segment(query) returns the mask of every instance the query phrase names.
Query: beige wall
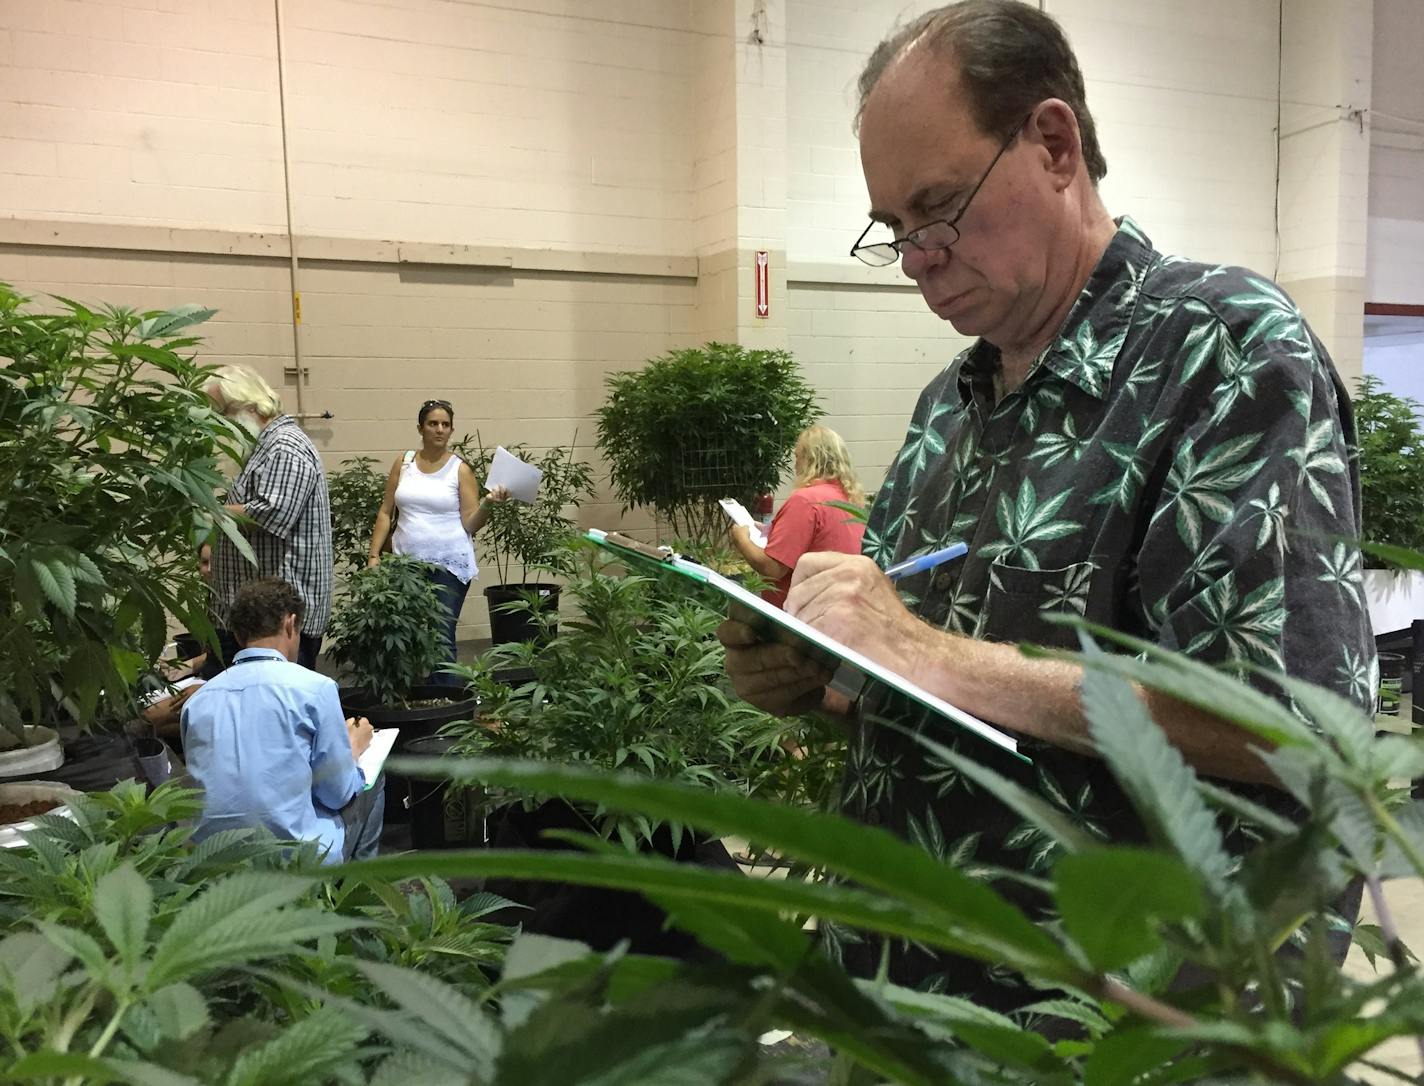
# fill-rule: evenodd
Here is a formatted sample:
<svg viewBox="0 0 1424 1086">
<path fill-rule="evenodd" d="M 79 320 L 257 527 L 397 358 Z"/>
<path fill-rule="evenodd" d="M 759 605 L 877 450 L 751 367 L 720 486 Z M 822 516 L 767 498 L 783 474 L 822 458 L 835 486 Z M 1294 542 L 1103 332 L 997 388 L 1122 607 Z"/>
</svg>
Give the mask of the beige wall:
<svg viewBox="0 0 1424 1086">
<path fill-rule="evenodd" d="M 306 409 L 337 416 L 310 429 L 330 463 L 362 451 L 385 459 L 410 443 L 413 407 L 435 392 L 456 399 L 459 425 L 534 446 L 577 440 L 590 454 L 604 374 L 712 334 L 795 351 L 873 488 L 897 447 L 918 390 L 964 344 L 895 272 L 864 269 L 845 254 L 864 221 L 865 197 L 851 127 L 854 77 L 870 48 L 897 19 L 926 9 L 925 0 L 283 0 L 294 227 L 303 264 Z M 0 217 L 0 276 L 23 288 L 148 306 L 198 300 L 221 310 L 210 329 L 209 358 L 247 360 L 278 382 L 293 355 L 272 0 L 0 0 Z M 1277 28 L 1273 3 L 1047 0 L 1078 47 L 1110 167 L 1103 194 L 1114 213 L 1132 213 L 1163 250 L 1270 271 L 1276 258 L 1274 210 Z M 1325 200 L 1333 212 L 1328 237 L 1283 245 L 1282 272 L 1337 355 L 1353 333 L 1348 278 L 1359 274 L 1361 177 L 1343 124 L 1298 137 L 1295 159 L 1308 165 L 1323 139 L 1331 154 L 1325 176 L 1283 196 L 1304 215 Z M 1288 105 L 1306 110 L 1342 100 L 1370 54 L 1348 31 L 1369 14 L 1370 0 L 1344 0 L 1335 24 L 1292 37 Z M 772 310 L 765 320 L 752 313 L 752 256 L 759 248 L 771 252 Z M 1323 0 L 1287 0 L 1288 27 L 1310 27 Z M 604 499 L 584 512 L 585 523 L 613 524 L 618 510 Z M 471 604 L 466 634 L 482 633 L 483 608 Z M 1414 0 L 1375 0 L 1396 10 Z"/>
<path fill-rule="evenodd" d="M 1417 0 L 1376 0 L 1375 23 L 1369 197 L 1368 270 L 1368 302 L 1424 305 L 1424 80 L 1419 73 L 1424 50 L 1424 14 Z"/>
</svg>

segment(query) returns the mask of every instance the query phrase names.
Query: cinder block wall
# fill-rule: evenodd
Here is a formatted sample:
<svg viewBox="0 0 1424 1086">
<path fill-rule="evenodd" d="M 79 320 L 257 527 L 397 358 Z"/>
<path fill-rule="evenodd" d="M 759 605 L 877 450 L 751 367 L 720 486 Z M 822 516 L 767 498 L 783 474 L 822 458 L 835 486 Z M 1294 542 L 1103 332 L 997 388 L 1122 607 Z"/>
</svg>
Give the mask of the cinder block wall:
<svg viewBox="0 0 1424 1086">
<path fill-rule="evenodd" d="M 283 0 L 294 227 L 302 266 L 306 409 L 336 414 L 309 427 L 330 465 L 362 452 L 386 462 L 412 443 L 414 408 L 432 394 L 454 399 L 458 423 L 496 442 L 578 443 L 590 457 L 604 374 L 701 338 L 699 287 L 714 283 L 729 246 L 755 247 L 763 223 L 775 255 L 772 329 L 801 359 L 872 489 L 895 452 L 918 390 L 964 344 L 895 272 L 863 269 L 845 254 L 864 222 L 865 198 L 851 126 L 854 78 L 867 53 L 896 19 L 926 9 L 922 0 L 770 0 L 759 31 L 750 4 L 723 0 Z M 23 289 L 150 307 L 195 300 L 220 308 L 209 329 L 208 358 L 251 363 L 291 395 L 292 344 L 273 0 L 5 0 L 0 5 L 0 277 Z M 1132 213 L 1163 250 L 1273 269 L 1277 30 L 1273 3 L 1048 0 L 1077 45 L 1111 169 L 1103 191 L 1113 213 Z M 1319 260 L 1299 262 L 1301 282 L 1338 274 L 1364 187 L 1335 154 L 1317 183 L 1335 208 Z M 753 30 L 784 52 L 785 80 L 730 103 Z M 1349 19 L 1369 18 L 1370 0 L 1342 0 L 1334 23 L 1290 47 L 1323 52 Z M 1324 331 L 1346 368 L 1358 332 L 1344 315 Z M 616 525 L 619 511 L 605 496 L 584 510 L 585 524 Z M 463 617 L 467 637 L 485 633 L 485 612 L 475 593 Z M 1329 87 L 1296 98 L 1334 102 L 1345 72 L 1331 71 Z M 1319 290 L 1321 311 L 1340 306 L 1338 284 Z"/>
</svg>

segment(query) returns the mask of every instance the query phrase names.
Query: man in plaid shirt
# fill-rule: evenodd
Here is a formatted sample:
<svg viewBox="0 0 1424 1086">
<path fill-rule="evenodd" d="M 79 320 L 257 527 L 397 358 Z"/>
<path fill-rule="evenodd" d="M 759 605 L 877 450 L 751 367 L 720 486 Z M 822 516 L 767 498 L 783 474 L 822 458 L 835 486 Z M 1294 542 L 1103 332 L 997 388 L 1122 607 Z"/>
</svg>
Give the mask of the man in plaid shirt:
<svg viewBox="0 0 1424 1086">
<path fill-rule="evenodd" d="M 254 568 L 227 538 L 219 535 L 212 560 L 213 619 L 218 631 L 221 657 L 209 670 L 212 675 L 230 663 L 239 647 L 228 628 L 227 614 L 241 586 L 258 578 L 278 578 L 296 587 L 305 605 L 297 662 L 314 671 L 331 608 L 334 562 L 327 483 L 318 450 L 293 418 L 282 413 L 278 396 L 258 374 L 242 366 L 220 367 L 206 391 L 216 408 L 255 436 L 255 446 L 228 492 L 227 509 L 245 522 L 244 530 L 258 562 Z"/>
</svg>

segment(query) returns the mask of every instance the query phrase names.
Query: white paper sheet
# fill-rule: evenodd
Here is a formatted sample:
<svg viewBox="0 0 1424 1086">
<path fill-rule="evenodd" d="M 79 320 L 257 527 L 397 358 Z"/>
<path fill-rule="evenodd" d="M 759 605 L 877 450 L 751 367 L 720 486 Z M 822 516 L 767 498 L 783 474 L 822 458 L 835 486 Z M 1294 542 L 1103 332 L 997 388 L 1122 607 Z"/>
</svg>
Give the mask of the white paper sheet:
<svg viewBox="0 0 1424 1086">
<path fill-rule="evenodd" d="M 748 510 L 738 501 L 734 499 L 720 499 L 719 503 L 726 514 L 734 524 L 749 527 L 749 539 L 755 546 L 765 549 L 767 538 L 760 526 L 752 517 Z"/>
<path fill-rule="evenodd" d="M 362 771 L 366 781 L 365 789 L 369 790 L 374 784 L 391 752 L 401 729 L 395 728 L 388 728 L 375 730 L 370 744 L 357 760 L 358 766 Z"/>
<path fill-rule="evenodd" d="M 531 504 L 536 500 L 542 473 L 540 469 L 513 455 L 502 446 L 497 446 L 486 481 L 485 488 L 491 490 L 498 486 L 507 488 L 511 498 Z"/>
<path fill-rule="evenodd" d="M 675 555 L 666 547 L 663 554 L 643 555 L 643 561 L 659 562 L 721 592 L 727 599 L 751 612 L 748 618 L 778 626 L 794 634 L 810 648 L 818 649 L 833 659 L 906 695 L 915 701 L 1030 764 L 1032 760 L 1019 751 L 1017 741 L 1011 736 L 974 715 L 930 693 L 903 676 L 849 648 L 764 600 L 741 585 L 707 567 Z M 621 553 L 641 554 L 627 550 L 616 540 L 610 542 L 606 531 L 587 529 L 586 537 Z"/>
<path fill-rule="evenodd" d="M 167 684 L 161 688 L 150 692 L 139 699 L 139 708 L 147 709 L 161 700 L 175 695 L 191 686 L 203 684 L 204 679 L 190 676 Z"/>
</svg>

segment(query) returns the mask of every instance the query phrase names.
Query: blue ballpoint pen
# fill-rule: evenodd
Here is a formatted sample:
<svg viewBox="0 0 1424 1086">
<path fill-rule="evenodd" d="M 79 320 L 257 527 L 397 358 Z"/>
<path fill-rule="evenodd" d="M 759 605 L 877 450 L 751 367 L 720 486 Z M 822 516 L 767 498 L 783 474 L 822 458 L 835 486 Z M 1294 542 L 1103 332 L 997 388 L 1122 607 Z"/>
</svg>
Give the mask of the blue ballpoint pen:
<svg viewBox="0 0 1424 1086">
<path fill-rule="evenodd" d="M 942 549 L 913 557 L 884 571 L 891 580 L 898 580 L 904 577 L 927 571 L 963 555 L 967 552 L 967 543 L 957 542 Z"/>
</svg>

